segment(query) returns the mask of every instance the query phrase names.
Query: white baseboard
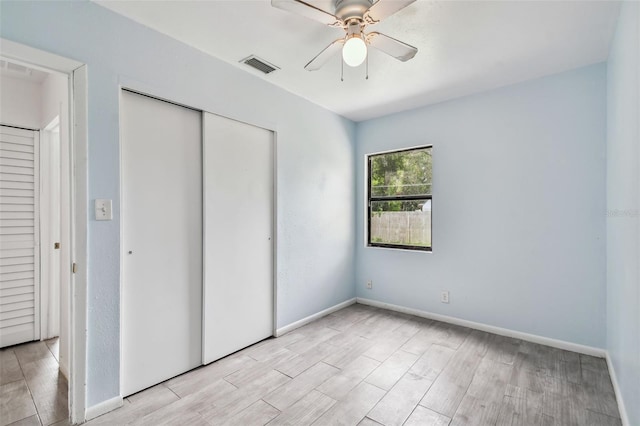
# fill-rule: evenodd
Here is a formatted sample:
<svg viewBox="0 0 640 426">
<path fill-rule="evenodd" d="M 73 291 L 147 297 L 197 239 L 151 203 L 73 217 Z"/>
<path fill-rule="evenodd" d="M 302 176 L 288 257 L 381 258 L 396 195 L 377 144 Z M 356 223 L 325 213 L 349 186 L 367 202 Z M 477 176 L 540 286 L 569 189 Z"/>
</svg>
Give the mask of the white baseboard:
<svg viewBox="0 0 640 426">
<path fill-rule="evenodd" d="M 420 310 L 363 298 L 356 298 L 358 303 L 412 315 L 466 327 L 504 336 L 511 337 L 531 342 L 566 350 L 603 358 L 607 355 L 604 349 L 582 345 L 564 341 L 526 333 L 485 324 Z"/>
<path fill-rule="evenodd" d="M 622 426 L 631 426 L 626 409 L 620 388 L 618 382 L 616 373 L 609 353 L 607 350 L 606 356 L 606 360 L 609 372 L 614 390 L 617 402 L 622 424 Z"/>
<path fill-rule="evenodd" d="M 280 328 L 276 330 L 275 337 L 279 337 L 293 330 L 303 326 L 313 321 L 339 310 L 356 303 L 356 298 L 353 298 L 333 306 L 317 313 Z"/>
<path fill-rule="evenodd" d="M 118 396 L 95 405 L 90 407 L 86 409 L 85 416 L 85 422 L 95 418 L 114 410 L 123 406 L 123 400 L 122 396 Z"/>
</svg>

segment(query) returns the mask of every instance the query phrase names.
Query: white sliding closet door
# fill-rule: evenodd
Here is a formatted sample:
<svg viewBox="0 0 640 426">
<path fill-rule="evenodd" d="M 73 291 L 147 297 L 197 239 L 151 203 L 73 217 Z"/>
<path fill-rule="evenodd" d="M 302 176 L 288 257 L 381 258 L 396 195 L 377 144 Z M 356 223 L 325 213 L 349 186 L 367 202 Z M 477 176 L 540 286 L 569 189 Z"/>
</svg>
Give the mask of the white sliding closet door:
<svg viewBox="0 0 640 426">
<path fill-rule="evenodd" d="M 38 158 L 39 138 L 38 132 L 4 126 L 0 126 L 0 347 L 36 340 L 40 338 L 39 310 L 39 195 Z"/>
<path fill-rule="evenodd" d="M 274 190 L 274 136 L 273 132 L 204 112 L 204 245 L 205 249 L 203 357 L 204 364 L 209 363 L 270 336 L 273 332 L 273 276 L 274 258 L 273 254 Z"/>
<path fill-rule="evenodd" d="M 122 391 L 124 397 L 201 365 L 202 359 L 202 127 L 200 112 L 126 91 L 122 92 L 121 136 L 122 174 L 122 353 Z"/>
</svg>

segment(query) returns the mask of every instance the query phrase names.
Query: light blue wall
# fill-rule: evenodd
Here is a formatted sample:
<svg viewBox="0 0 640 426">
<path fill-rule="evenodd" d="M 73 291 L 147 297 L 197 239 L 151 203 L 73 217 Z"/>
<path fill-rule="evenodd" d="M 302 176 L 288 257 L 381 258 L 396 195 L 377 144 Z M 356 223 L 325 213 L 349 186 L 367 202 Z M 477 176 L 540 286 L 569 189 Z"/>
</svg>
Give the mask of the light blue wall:
<svg viewBox="0 0 640 426">
<path fill-rule="evenodd" d="M 606 65 L 599 64 L 468 97 L 364 122 L 358 124 L 356 145 L 357 185 L 356 294 L 362 297 L 519 331 L 601 348 L 605 348 L 605 199 Z M 433 253 L 413 252 L 365 247 L 364 154 L 433 143 Z M 440 290 L 449 290 L 451 304 L 439 303 Z M 367 290 L 364 283 L 373 280 L 373 290 Z"/>
<path fill-rule="evenodd" d="M 640 7 L 640 2 L 625 2 L 622 7 L 608 63 L 607 199 L 607 346 L 627 411 L 630 425 L 640 425 L 640 205 Z"/>
<path fill-rule="evenodd" d="M 88 406 L 119 394 L 119 243 L 118 84 L 278 131 L 278 270 L 278 328 L 356 295 L 363 297 L 587 345 L 610 349 L 633 424 L 640 423 L 637 405 L 640 310 L 638 283 L 638 219 L 605 216 L 605 210 L 638 209 L 638 4 L 624 6 L 609 66 L 609 132 L 606 128 L 606 66 L 601 64 L 358 124 L 353 123 L 233 67 L 91 3 L 83 2 L 0 2 L 0 36 L 89 64 L 89 198 L 114 198 L 114 222 L 89 222 L 89 291 Z M 364 247 L 364 154 L 422 144 L 434 144 L 434 253 L 426 254 Z M 438 303 L 439 291 L 451 291 L 451 305 Z M 605 150 L 608 156 L 608 194 L 605 206 Z M 605 269 L 605 226 L 609 253 Z M 373 290 L 363 288 L 367 279 L 373 280 Z M 605 340 L 605 317 L 609 319 Z"/>
<path fill-rule="evenodd" d="M 110 198 L 114 200 L 115 216 L 113 222 L 97 222 L 89 217 L 88 352 L 88 407 L 119 395 L 119 210 L 118 85 L 122 84 L 165 98 L 277 131 L 278 239 L 277 257 L 278 303 L 277 326 L 283 326 L 353 297 L 354 263 L 354 171 L 353 144 L 355 127 L 353 123 L 223 62 L 89 2 L 13 2 L 1 1 L 0 36 L 89 64 L 89 199 Z"/>
</svg>

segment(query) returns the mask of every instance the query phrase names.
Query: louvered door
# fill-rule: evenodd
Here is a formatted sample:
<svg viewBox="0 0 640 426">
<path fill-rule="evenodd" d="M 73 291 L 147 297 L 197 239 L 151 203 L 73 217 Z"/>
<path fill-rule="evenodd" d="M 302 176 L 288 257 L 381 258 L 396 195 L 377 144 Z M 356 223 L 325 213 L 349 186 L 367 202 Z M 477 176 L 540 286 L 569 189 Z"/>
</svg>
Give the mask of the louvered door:
<svg viewBox="0 0 640 426">
<path fill-rule="evenodd" d="M 39 141 L 38 132 L 3 126 L 0 126 L 0 347 L 7 346 L 38 339 L 39 335 L 39 267 L 38 190 L 39 186 L 38 169 L 38 153 Z"/>
</svg>

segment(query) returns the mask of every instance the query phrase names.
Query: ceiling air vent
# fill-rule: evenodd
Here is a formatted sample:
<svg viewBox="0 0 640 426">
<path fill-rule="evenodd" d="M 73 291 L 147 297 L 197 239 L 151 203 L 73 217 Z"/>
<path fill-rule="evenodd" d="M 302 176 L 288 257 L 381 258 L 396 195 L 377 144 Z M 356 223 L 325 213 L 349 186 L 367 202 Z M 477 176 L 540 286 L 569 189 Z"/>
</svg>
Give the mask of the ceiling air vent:
<svg viewBox="0 0 640 426">
<path fill-rule="evenodd" d="M 281 68 L 279 68 L 259 58 L 254 55 L 247 57 L 241 61 L 241 62 L 255 69 L 260 71 L 265 74 L 268 74 Z"/>
<path fill-rule="evenodd" d="M 10 70 L 25 74 L 29 74 L 29 70 L 27 67 L 17 64 L 9 62 L 6 63 L 6 67 L 9 71 Z"/>
<path fill-rule="evenodd" d="M 32 70 L 24 66 L 3 60 L 1 60 L 0 63 L 0 68 L 15 72 L 16 73 L 27 75 L 31 75 L 32 74 Z"/>
</svg>

